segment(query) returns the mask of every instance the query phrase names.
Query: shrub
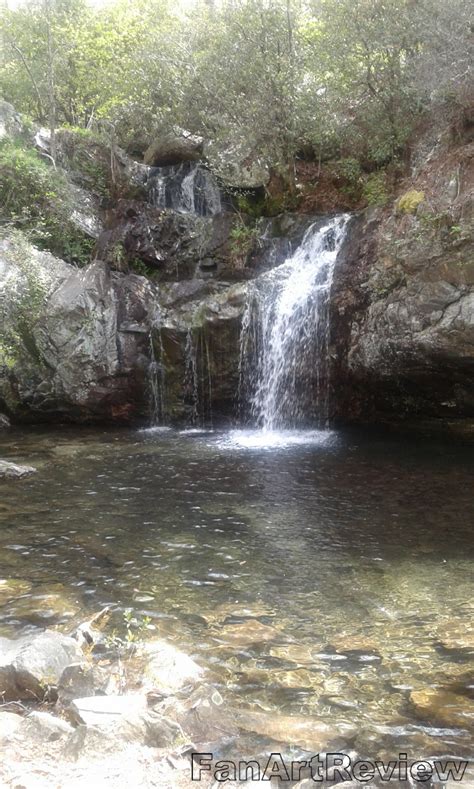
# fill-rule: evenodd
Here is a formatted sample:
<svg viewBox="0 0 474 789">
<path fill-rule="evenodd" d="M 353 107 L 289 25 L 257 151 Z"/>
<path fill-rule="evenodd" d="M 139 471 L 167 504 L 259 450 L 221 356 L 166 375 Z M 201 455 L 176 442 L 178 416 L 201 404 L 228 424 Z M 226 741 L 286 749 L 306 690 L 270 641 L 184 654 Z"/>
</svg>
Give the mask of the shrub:
<svg viewBox="0 0 474 789">
<path fill-rule="evenodd" d="M 399 198 L 397 205 L 397 210 L 402 213 L 414 214 L 419 206 L 425 199 L 425 195 L 423 191 L 412 189 L 407 192 Z"/>
<path fill-rule="evenodd" d="M 382 206 L 387 203 L 389 196 L 386 183 L 386 173 L 383 171 L 372 174 L 368 177 L 363 187 L 362 193 L 364 198 L 368 205 Z"/>
<path fill-rule="evenodd" d="M 8 140 L 0 142 L 0 170 L 1 174 L 0 207 L 3 221 L 23 230 L 38 248 L 46 249 L 68 261 L 83 264 L 89 260 L 94 241 L 73 225 L 71 218 L 73 207 L 67 181 L 63 173 L 54 169 L 34 151 Z"/>
</svg>

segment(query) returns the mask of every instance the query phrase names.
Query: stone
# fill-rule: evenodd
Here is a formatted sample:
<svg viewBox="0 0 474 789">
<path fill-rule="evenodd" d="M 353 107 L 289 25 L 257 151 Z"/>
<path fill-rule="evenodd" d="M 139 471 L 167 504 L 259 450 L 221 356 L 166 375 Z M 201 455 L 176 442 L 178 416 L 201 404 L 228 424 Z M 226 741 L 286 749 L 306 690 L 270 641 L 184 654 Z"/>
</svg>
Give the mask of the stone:
<svg viewBox="0 0 474 789">
<path fill-rule="evenodd" d="M 157 639 L 143 644 L 137 657 L 131 660 L 131 665 L 134 673 L 139 673 L 141 685 L 145 690 L 152 690 L 165 696 L 173 694 L 189 684 L 194 684 L 204 676 L 204 670 L 190 657 L 162 639 Z"/>
<path fill-rule="evenodd" d="M 0 696 L 5 700 L 42 700 L 47 696 L 55 698 L 57 685 L 64 668 L 71 663 L 78 661 L 82 654 L 77 644 L 74 640 L 54 631 L 47 630 L 37 635 L 27 636 L 12 640 L 0 637 Z"/>
<path fill-rule="evenodd" d="M 434 688 L 425 688 L 410 692 L 410 701 L 417 717 L 434 724 L 450 727 L 458 727 L 473 730 L 474 726 L 474 701 L 466 696 L 454 693 L 446 690 Z"/>
<path fill-rule="evenodd" d="M 228 624 L 221 628 L 215 637 L 221 644 L 227 644 L 238 647 L 243 647 L 252 644 L 275 640 L 280 634 L 278 630 L 271 626 L 265 625 L 254 619 L 250 619 L 245 622 L 238 624 Z"/>
<path fill-rule="evenodd" d="M 317 753 L 324 750 L 333 741 L 341 737 L 345 740 L 351 740 L 355 735 L 357 730 L 355 726 L 343 723 L 326 724 L 316 718 L 293 716 L 285 716 L 263 712 L 259 712 L 248 710 L 233 710 L 233 716 L 239 728 L 243 730 L 256 733 L 282 743 L 300 747 L 313 753 Z"/>
<path fill-rule="evenodd" d="M 0 413 L 0 431 L 3 430 L 9 429 L 11 426 L 9 418 L 4 414 Z"/>
<path fill-rule="evenodd" d="M 39 739 L 42 742 L 49 742 L 58 740 L 73 733 L 74 729 L 68 722 L 60 718 L 45 712 L 35 710 L 23 719 L 21 733 L 23 737 Z"/>
<path fill-rule="evenodd" d="M 0 746 L 2 747 L 6 746 L 22 723 L 22 717 L 19 715 L 12 712 L 0 711 Z"/>
<path fill-rule="evenodd" d="M 0 460 L 0 479 L 19 479 L 30 475 L 36 473 L 36 469 L 33 467 L 25 465 L 19 465 L 9 461 Z"/>
<path fill-rule="evenodd" d="M 88 697 L 98 694 L 105 694 L 109 680 L 109 675 L 107 671 L 103 670 L 98 666 L 80 662 L 67 665 L 61 675 L 58 686 L 58 703 L 63 707 L 68 707 L 74 699 Z"/>
<path fill-rule="evenodd" d="M 0 579 L 0 606 L 5 605 L 10 600 L 22 595 L 26 594 L 31 591 L 32 585 L 30 582 L 21 579 L 9 578 L 7 579 Z"/>
<path fill-rule="evenodd" d="M 69 709 L 70 714 L 74 722 L 78 724 L 84 724 L 90 726 L 106 726 L 116 722 L 123 717 L 146 709 L 146 698 L 142 695 L 105 695 L 103 696 L 97 695 L 88 697 L 76 699 L 70 704 Z"/>
<path fill-rule="evenodd" d="M 152 142 L 144 153 L 144 163 L 151 166 L 156 166 L 160 167 L 179 164 L 185 161 L 197 161 L 202 157 L 203 151 L 203 139 L 181 129 L 175 129 L 174 131 Z"/>
<path fill-rule="evenodd" d="M 154 708 L 167 718 L 177 722 L 182 732 L 194 745 L 194 750 L 206 749 L 209 747 L 238 736 L 238 728 L 233 713 L 219 692 L 209 685 L 200 685 L 187 698 L 170 697 Z"/>
<path fill-rule="evenodd" d="M 8 240 L 0 242 L 0 312 L 4 320 L 4 328 L 7 332 L 10 320 L 14 324 L 14 304 L 29 296 L 28 281 L 24 279 L 17 257 L 27 255 L 32 273 L 41 284 L 43 295 L 38 315 L 33 316 L 27 344 L 17 343 L 15 356 L 5 375 L 0 371 L 0 404 L 8 402 L 9 410 L 17 416 L 28 415 L 42 420 L 62 418 L 71 421 L 106 421 L 125 423 L 149 412 L 147 377 L 149 361 L 149 327 L 156 310 L 155 289 L 145 278 L 135 275 L 120 276 L 111 274 L 107 266 L 98 262 L 79 270 L 67 265 L 46 253 L 39 253 L 25 242 L 21 249 Z"/>
</svg>

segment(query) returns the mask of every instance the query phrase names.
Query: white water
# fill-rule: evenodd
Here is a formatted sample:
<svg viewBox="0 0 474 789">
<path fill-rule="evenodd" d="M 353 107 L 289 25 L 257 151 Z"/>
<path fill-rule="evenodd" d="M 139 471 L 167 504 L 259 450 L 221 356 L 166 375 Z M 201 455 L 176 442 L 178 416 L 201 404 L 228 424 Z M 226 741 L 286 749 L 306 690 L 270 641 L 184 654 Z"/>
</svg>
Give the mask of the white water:
<svg viewBox="0 0 474 789">
<path fill-rule="evenodd" d="M 240 397 L 249 401 L 252 420 L 267 431 L 305 426 L 311 423 L 326 427 L 329 414 L 330 373 L 329 356 L 329 299 L 335 264 L 344 236 L 348 217 L 344 214 L 329 221 L 321 227 L 314 223 L 307 231 L 299 247 L 285 263 L 258 278 L 251 289 L 242 327 L 240 369 Z"/>
</svg>

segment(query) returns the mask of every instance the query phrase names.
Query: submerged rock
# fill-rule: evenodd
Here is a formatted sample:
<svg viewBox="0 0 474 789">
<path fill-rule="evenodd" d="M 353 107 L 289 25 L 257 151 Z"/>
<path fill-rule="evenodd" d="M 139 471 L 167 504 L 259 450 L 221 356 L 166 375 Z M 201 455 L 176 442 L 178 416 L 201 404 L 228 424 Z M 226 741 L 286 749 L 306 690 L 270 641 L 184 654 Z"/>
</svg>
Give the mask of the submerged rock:
<svg viewBox="0 0 474 789">
<path fill-rule="evenodd" d="M 3 478 L 12 479 L 21 478 L 36 473 L 36 469 L 33 467 L 25 465 L 20 465 L 4 460 L 0 460 L 0 479 Z"/>
<path fill-rule="evenodd" d="M 174 694 L 186 685 L 194 684 L 204 676 L 204 670 L 190 657 L 162 639 L 157 639 L 144 644 L 138 656 L 131 661 L 132 671 L 140 672 L 140 678 L 141 686 L 146 690 L 152 690 L 157 693 L 165 696 Z"/>
<path fill-rule="evenodd" d="M 466 728 L 470 730 L 474 729 L 474 701 L 466 696 L 441 689 L 430 688 L 410 692 L 410 701 L 414 708 L 415 714 L 422 719 L 441 726 Z"/>
<path fill-rule="evenodd" d="M 239 729 L 256 733 L 282 743 L 298 746 L 313 753 L 317 753 L 324 750 L 333 741 L 341 737 L 347 741 L 353 738 L 357 731 L 355 726 L 341 723 L 327 724 L 316 718 L 292 716 L 284 716 L 262 712 L 256 712 L 249 710 L 234 710 L 234 717 Z"/>
</svg>

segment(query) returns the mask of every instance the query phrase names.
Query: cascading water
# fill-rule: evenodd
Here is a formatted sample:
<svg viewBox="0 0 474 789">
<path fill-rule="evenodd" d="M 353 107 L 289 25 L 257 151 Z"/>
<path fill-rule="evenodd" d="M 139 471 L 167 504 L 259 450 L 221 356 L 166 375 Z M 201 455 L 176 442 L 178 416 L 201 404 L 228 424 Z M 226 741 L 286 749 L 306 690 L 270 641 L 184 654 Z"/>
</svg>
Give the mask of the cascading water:
<svg viewBox="0 0 474 789">
<path fill-rule="evenodd" d="M 250 290 L 242 325 L 240 367 L 240 397 L 249 402 L 251 415 L 257 425 L 267 430 L 302 427 L 314 422 L 326 427 L 329 413 L 329 298 L 335 263 L 344 237 L 348 217 L 344 215 L 334 218 L 322 226 L 315 223 L 310 226 L 297 250 L 281 265 L 258 278 Z"/>
<path fill-rule="evenodd" d="M 147 181 L 148 197 L 149 201 L 158 208 L 174 210 L 183 213 L 190 213 L 202 216 L 210 216 L 220 213 L 222 209 L 221 200 L 221 195 L 218 185 L 210 172 L 198 164 L 191 162 L 185 162 L 179 165 L 152 168 Z"/>
<path fill-rule="evenodd" d="M 151 328 L 149 339 L 150 361 L 148 367 L 148 374 L 150 405 L 151 426 L 155 426 L 160 424 L 164 421 L 165 415 L 164 372 L 162 361 L 163 357 L 163 348 L 161 335 L 160 318 L 161 317 L 157 316 Z M 155 351 L 158 344 L 158 353 Z"/>
</svg>

